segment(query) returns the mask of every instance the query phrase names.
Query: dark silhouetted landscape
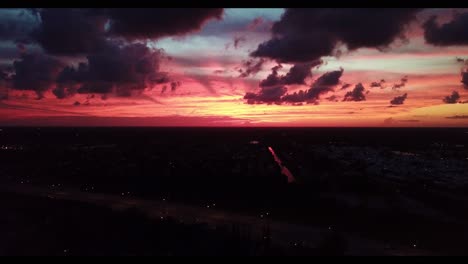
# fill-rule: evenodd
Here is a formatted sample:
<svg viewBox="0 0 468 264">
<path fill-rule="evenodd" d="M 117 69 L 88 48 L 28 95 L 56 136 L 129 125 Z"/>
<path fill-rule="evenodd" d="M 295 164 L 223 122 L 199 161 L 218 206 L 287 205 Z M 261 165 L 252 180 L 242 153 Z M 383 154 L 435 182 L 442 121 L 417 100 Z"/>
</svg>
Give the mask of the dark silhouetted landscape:
<svg viewBox="0 0 468 264">
<path fill-rule="evenodd" d="M 3 127 L 0 133 L 0 155 L 2 162 L 0 169 L 2 216 L 0 247 L 0 255 L 363 255 L 431 255 L 464 254 L 467 249 L 468 194 L 466 129 L 406 128 L 25 128 Z"/>
</svg>

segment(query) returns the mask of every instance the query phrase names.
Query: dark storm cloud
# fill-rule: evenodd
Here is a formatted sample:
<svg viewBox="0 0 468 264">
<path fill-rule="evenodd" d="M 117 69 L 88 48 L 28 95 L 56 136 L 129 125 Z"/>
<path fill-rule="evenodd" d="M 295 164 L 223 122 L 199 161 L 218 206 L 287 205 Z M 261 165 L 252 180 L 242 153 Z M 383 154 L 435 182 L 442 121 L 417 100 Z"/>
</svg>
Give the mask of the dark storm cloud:
<svg viewBox="0 0 468 264">
<path fill-rule="evenodd" d="M 300 91 L 292 93 L 293 94 L 287 94 L 282 97 L 282 101 L 289 103 L 296 104 L 306 102 L 312 102 L 315 100 L 311 99 L 307 99 L 312 97 L 308 95 L 308 91 L 310 90 L 304 91 L 306 90 L 300 90 Z"/>
<path fill-rule="evenodd" d="M 353 90 L 346 93 L 344 97 L 343 101 L 364 101 L 366 100 L 364 92 L 365 92 L 365 90 L 364 86 L 360 83 L 358 83 Z"/>
<path fill-rule="evenodd" d="M 318 66 L 323 63 L 320 59 L 316 61 L 311 63 L 301 63 L 293 65 L 290 69 L 288 73 L 282 78 L 285 85 L 286 84 L 305 84 L 305 80 L 308 78 L 312 77 L 311 69 L 317 66 Z"/>
<path fill-rule="evenodd" d="M 318 102 L 319 97 L 324 94 L 329 93 L 327 92 L 333 91 L 334 87 L 339 84 L 342 75 L 344 70 L 340 69 L 339 71 L 326 72 L 315 81 L 308 90 L 300 90 L 299 92 L 295 92 L 291 94 L 288 94 L 283 97 L 283 101 L 292 103 L 303 102 Z"/>
<path fill-rule="evenodd" d="M 271 67 L 272 73 L 268 75 L 266 79 L 262 80 L 259 84 L 260 87 L 267 87 L 276 86 L 281 84 L 281 80 L 283 76 L 279 76 L 278 70 L 279 71 L 282 67 L 282 65 L 277 65 L 272 68 Z"/>
<path fill-rule="evenodd" d="M 205 23 L 211 19 L 221 19 L 223 14 L 223 8 L 189 8 L 185 9 L 181 8 L 114 8 L 107 10 L 110 20 L 110 26 L 109 30 L 110 34 L 117 36 L 121 36 L 129 40 L 142 39 L 155 39 L 163 37 L 181 35 L 200 30 Z"/>
<path fill-rule="evenodd" d="M 122 47 L 116 46 L 112 46 L 108 49 L 88 56 L 86 63 L 80 63 L 77 68 L 71 67 L 66 67 L 60 74 L 57 80 L 57 89 L 65 89 L 69 92 L 58 91 L 53 93 L 57 95 L 68 94 L 72 95 L 74 91 L 81 93 L 92 93 L 103 94 L 110 93 L 115 91 L 116 95 L 125 97 L 130 96 L 134 93 L 140 93 L 145 89 L 157 84 L 166 83 L 170 81 L 166 73 L 159 72 L 159 64 L 163 53 L 159 50 L 152 50 L 142 44 L 137 43 Z"/>
<path fill-rule="evenodd" d="M 258 72 L 262 70 L 262 67 L 266 60 L 264 59 L 260 59 L 256 61 L 254 59 L 251 59 L 247 60 L 242 63 L 242 67 L 244 67 L 246 68 L 244 69 L 241 68 L 239 71 L 240 73 L 239 77 L 245 78 L 249 76 L 257 74 Z"/>
<path fill-rule="evenodd" d="M 13 72 L 13 68 L 12 65 L 1 65 L 0 63 L 0 81 L 11 81 Z"/>
<path fill-rule="evenodd" d="M 50 89 L 57 98 L 63 99 L 81 93 L 93 95 L 100 94 L 102 99 L 106 99 L 109 93 L 119 96 L 125 96 L 140 95 L 146 88 L 150 88 L 156 84 L 167 84 L 166 89 L 176 90 L 180 83 L 169 78 L 168 74 L 160 71 L 159 66 L 161 59 L 161 52 L 150 50 L 142 44 L 131 44 L 127 41 L 162 38 L 169 36 L 178 36 L 197 31 L 210 19 L 222 19 L 223 9 L 67 9 L 48 9 L 39 8 L 23 12 L 34 18 L 32 30 L 22 31 L 22 35 L 30 36 L 33 42 L 38 44 L 44 53 L 40 57 L 49 58 L 49 62 L 43 59 L 33 65 L 40 70 L 32 71 L 26 71 L 30 76 L 25 75 L 24 70 L 14 75 L 15 89 L 36 91 L 39 97 L 43 96 L 44 92 Z M 76 66 L 66 66 L 61 64 L 54 68 L 53 74 L 47 75 L 50 61 L 64 60 L 63 56 L 75 56 L 86 57 L 86 61 Z M 16 28 L 10 26 L 2 28 L 2 36 L 13 37 Z M 259 63 L 252 64 L 248 74 L 254 74 L 260 70 L 265 59 L 261 59 Z M 30 52 L 30 48 L 19 41 L 16 49 L 21 48 L 22 52 Z M 293 82 L 294 78 L 302 73 L 298 70 L 288 76 L 288 82 Z M 38 84 L 32 89 L 27 83 L 31 80 L 36 80 Z M 29 60 L 18 65 L 25 65 L 31 64 Z M 239 37 L 236 44 L 245 40 Z M 4 20 L 5 16 L 0 16 L 0 21 Z M 257 26 L 263 23 L 260 18 Z M 44 64 L 42 69 L 38 64 Z M 270 94 L 266 91 L 263 95 Z"/>
<path fill-rule="evenodd" d="M 0 71 L 0 81 L 5 80 L 7 80 L 8 76 L 8 75 L 5 71 L 1 70 Z"/>
<path fill-rule="evenodd" d="M 274 74 L 272 74 L 260 84 L 261 88 L 260 92 L 258 94 L 252 93 L 247 93 L 244 98 L 249 104 L 258 103 L 277 103 L 275 104 L 287 103 L 295 105 L 300 105 L 304 102 L 318 104 L 318 100 L 321 95 L 334 90 L 333 87 L 339 84 L 339 80 L 343 73 L 343 69 L 336 71 L 328 72 L 319 77 L 311 86 L 309 89 L 296 92 L 290 94 L 286 94 L 287 90 L 283 85 L 285 76 L 278 77 L 277 71 L 280 67 L 279 65 L 272 68 Z M 268 100 L 262 100 L 266 98 Z"/>
<path fill-rule="evenodd" d="M 59 9 L 55 8 L 45 8 L 36 10 L 41 20 L 40 26 L 31 35 L 49 54 L 60 55 L 79 55 L 92 53 L 107 49 L 109 44 L 106 37 L 122 37 L 128 40 L 147 39 L 155 39 L 163 37 L 181 35 L 199 30 L 206 21 L 212 18 L 221 18 L 223 9 L 168 9 L 160 8 L 102 9 L 70 8 Z"/>
<path fill-rule="evenodd" d="M 319 99 L 320 95 L 321 95 L 330 91 L 333 91 L 334 86 L 338 85 L 340 81 L 340 79 L 344 71 L 342 68 L 341 70 L 328 72 L 319 77 L 312 85 L 310 89 L 307 92 L 307 94 L 308 100 L 313 99 L 311 100 L 315 100 Z"/>
<path fill-rule="evenodd" d="M 31 45 L 20 43 L 16 43 L 9 41 L 0 41 L 0 65 L 5 65 L 9 63 L 15 59 L 18 59 L 22 53 L 41 53 L 43 52 L 39 46 L 35 45 Z"/>
<path fill-rule="evenodd" d="M 78 67 L 79 68 L 75 68 L 70 66 L 65 66 L 58 76 L 56 82 L 56 87 L 52 91 L 55 96 L 59 99 L 63 99 L 75 95 L 77 92 L 78 88 L 80 88 L 81 84 L 85 82 L 86 77 L 86 73 L 85 73 L 88 69 L 88 65 L 85 63 L 80 63 Z"/>
<path fill-rule="evenodd" d="M 40 52 L 31 52 L 30 47 L 17 40 L 16 47 L 8 47 L 9 55 L 14 48 L 20 57 L 13 65 L 12 89 L 36 91 L 40 99 L 49 88 L 56 97 L 61 99 L 73 96 L 77 93 L 102 94 L 102 98 L 107 98 L 107 94 L 112 93 L 118 96 L 140 95 L 146 88 L 151 88 L 155 85 L 169 83 L 172 92 L 176 90 L 180 83 L 170 78 L 167 73 L 160 71 L 159 66 L 163 56 L 162 51 L 149 49 L 146 45 L 130 43 L 123 40 L 154 39 L 167 36 L 177 36 L 199 30 L 206 21 L 213 18 L 220 19 L 223 13 L 222 9 L 86 9 L 77 8 L 57 9 L 39 8 L 21 12 L 0 10 L 0 40 L 6 39 L 11 43 L 23 35 L 28 36 L 32 42 L 39 44 L 42 48 Z M 86 56 L 87 61 L 75 66 L 66 66 L 58 60 L 63 56 Z M 29 17 L 28 27 L 23 27 L 21 23 L 13 23 L 18 16 L 25 16 L 26 13 Z"/>
<path fill-rule="evenodd" d="M 283 67 L 280 64 L 272 68 L 272 73 L 265 79 L 260 82 L 259 86 L 264 87 L 268 86 L 287 85 L 294 85 L 292 84 L 301 85 L 305 85 L 305 79 L 312 77 L 311 69 L 322 64 L 322 60 L 318 60 L 310 63 L 299 63 L 292 66 L 286 75 L 279 75 L 278 71 Z"/>
<path fill-rule="evenodd" d="M 286 93 L 287 89 L 286 87 L 282 86 L 275 86 L 273 87 L 261 87 L 261 89 L 258 94 L 254 93 L 246 93 L 244 97 L 248 104 L 265 103 L 271 104 L 272 103 L 281 103 L 281 97 Z"/>
<path fill-rule="evenodd" d="M 400 96 L 397 96 L 390 101 L 391 105 L 400 105 L 404 104 L 404 102 L 407 98 L 407 93 L 404 94 Z"/>
<path fill-rule="evenodd" d="M 453 91 L 451 95 L 447 96 L 443 99 L 443 102 L 447 104 L 455 104 L 459 101 L 460 97 L 459 93 L 457 91 Z"/>
<path fill-rule="evenodd" d="M 76 88 L 72 87 L 60 86 L 58 86 L 52 90 L 52 92 L 58 99 L 62 99 L 70 97 L 76 94 L 77 91 Z"/>
<path fill-rule="evenodd" d="M 3 100 L 7 100 L 9 97 L 9 93 L 8 88 L 10 80 L 10 77 L 8 73 L 0 68 L 0 101 Z"/>
<path fill-rule="evenodd" d="M 64 8 L 62 9 L 56 8 L 47 8 L 39 10 L 39 14 L 41 18 L 41 22 L 40 26 L 33 34 L 34 37 L 47 53 L 57 55 L 76 55 L 92 53 L 106 48 L 107 43 L 104 37 L 105 31 L 105 24 L 107 19 L 102 10 L 90 9 Z"/>
<path fill-rule="evenodd" d="M 57 77 L 64 65 L 58 60 L 53 57 L 47 55 L 35 53 L 36 54 L 22 54 L 19 60 L 15 60 L 13 64 L 14 70 L 15 72 L 12 77 L 12 88 L 18 90 L 30 90 L 36 92 L 39 99 L 43 97 L 43 93 L 54 85 Z"/>
<path fill-rule="evenodd" d="M 20 52 L 15 44 L 10 42 L 7 43 L 5 42 L 1 43 L 0 44 L 0 58 L 4 60 L 9 60 L 17 58 Z"/>
<path fill-rule="evenodd" d="M 14 9 L 0 9 L 0 41 L 10 41 L 18 43 L 29 43 L 30 39 L 30 34 L 34 29 L 37 25 L 36 17 L 30 12 L 26 10 Z"/>
<path fill-rule="evenodd" d="M 10 99 L 9 98 L 8 90 L 2 87 L 0 87 L 0 101 L 6 100 Z"/>
<path fill-rule="evenodd" d="M 344 71 L 344 70 L 342 67 L 340 70 L 328 72 L 325 73 L 316 80 L 313 86 L 331 86 L 339 84 L 340 79 Z"/>
<path fill-rule="evenodd" d="M 364 47 L 381 49 L 390 45 L 396 38 L 405 39 L 404 31 L 407 25 L 415 19 L 415 15 L 420 9 L 402 8 L 383 9 L 379 8 L 338 8 L 302 9 L 287 9 L 279 21 L 275 22 L 272 28 L 272 39 L 260 44 L 256 50 L 252 52 L 250 56 L 271 58 L 281 62 L 304 62 L 317 60 L 324 56 L 332 55 L 339 42 L 345 44 L 349 51 Z"/>
<path fill-rule="evenodd" d="M 426 42 L 438 46 L 464 45 L 468 45 L 468 13 L 463 13 L 461 14 L 455 14 L 453 19 L 451 21 L 441 25 L 437 23 L 437 16 L 433 16 L 428 19 L 423 25 L 424 31 L 424 35 Z"/>
</svg>

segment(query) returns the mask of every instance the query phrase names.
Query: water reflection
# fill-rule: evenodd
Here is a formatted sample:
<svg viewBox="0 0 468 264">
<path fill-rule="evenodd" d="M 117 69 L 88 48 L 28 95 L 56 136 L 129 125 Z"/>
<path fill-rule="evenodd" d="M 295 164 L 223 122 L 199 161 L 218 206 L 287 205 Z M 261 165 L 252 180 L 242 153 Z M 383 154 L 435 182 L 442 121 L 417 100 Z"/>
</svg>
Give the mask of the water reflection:
<svg viewBox="0 0 468 264">
<path fill-rule="evenodd" d="M 272 148 L 273 147 L 268 147 L 268 148 L 270 152 L 274 158 L 275 162 L 281 167 L 281 173 L 287 177 L 288 183 L 294 182 L 295 180 L 294 176 L 292 174 L 287 167 L 283 166 L 282 162 L 276 154 Z"/>
</svg>

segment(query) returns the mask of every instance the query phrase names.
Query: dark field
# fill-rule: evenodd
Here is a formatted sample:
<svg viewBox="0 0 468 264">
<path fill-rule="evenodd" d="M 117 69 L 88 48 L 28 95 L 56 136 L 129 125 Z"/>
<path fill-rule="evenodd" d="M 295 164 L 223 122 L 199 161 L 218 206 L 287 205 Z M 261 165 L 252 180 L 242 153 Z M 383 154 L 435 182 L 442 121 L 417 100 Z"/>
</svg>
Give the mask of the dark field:
<svg viewBox="0 0 468 264">
<path fill-rule="evenodd" d="M 0 255 L 60 255 L 65 253 L 80 255 L 276 255 L 397 254 L 450 254 L 465 255 L 468 251 L 468 129 L 402 128 L 121 128 L 6 128 L 0 130 L 0 182 L 2 186 L 2 224 L 4 236 L 0 239 Z M 27 193 L 32 186 L 45 193 L 68 192 L 93 197 L 103 193 L 120 200 L 155 201 L 212 210 L 214 215 L 222 211 L 224 216 L 233 214 L 263 219 L 266 230 L 246 232 L 238 230 L 237 217 L 228 223 L 224 220 L 215 221 L 216 230 L 195 223 L 179 222 L 182 213 L 174 213 L 160 222 L 148 216 L 138 201 L 130 211 L 120 212 L 88 202 L 79 202 L 37 196 L 39 192 Z M 275 231 L 269 229 L 268 222 L 292 224 L 318 230 L 320 237 L 296 236 L 287 226 L 277 229 L 286 234 L 275 242 Z M 355 250 L 357 238 L 369 241 L 375 251 Z M 84 232 L 75 232 L 83 228 L 90 231 L 102 247 L 88 243 Z M 289 183 L 284 172 L 286 167 L 295 180 Z M 162 242 L 176 234 L 177 240 L 166 245 Z M 273 149 L 281 165 L 272 156 L 269 147 Z M 124 245 L 115 241 L 127 241 Z M 62 249 L 64 243 L 71 246 Z"/>
</svg>

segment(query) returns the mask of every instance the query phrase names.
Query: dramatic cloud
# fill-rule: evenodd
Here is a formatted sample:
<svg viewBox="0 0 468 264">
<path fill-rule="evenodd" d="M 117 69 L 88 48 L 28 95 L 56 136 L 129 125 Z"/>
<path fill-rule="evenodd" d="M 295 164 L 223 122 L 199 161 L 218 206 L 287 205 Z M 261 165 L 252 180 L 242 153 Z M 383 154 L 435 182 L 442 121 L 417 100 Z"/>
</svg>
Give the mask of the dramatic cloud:
<svg viewBox="0 0 468 264">
<path fill-rule="evenodd" d="M 334 86 L 338 85 L 341 77 L 343 73 L 343 69 L 337 71 L 328 72 L 319 77 L 311 86 L 308 90 L 304 91 L 304 90 L 290 94 L 285 95 L 282 99 L 284 102 L 295 103 L 302 102 L 306 102 L 310 103 L 317 102 L 320 96 L 333 90 Z"/>
<path fill-rule="evenodd" d="M 340 79 L 344 71 L 342 68 L 341 70 L 328 72 L 319 77 L 312 85 L 310 89 L 309 89 L 307 93 L 308 99 L 310 99 L 314 100 L 319 99 L 320 95 L 321 95 L 330 91 L 333 91 L 334 86 L 338 85 L 340 81 Z"/>
<path fill-rule="evenodd" d="M 343 73 L 343 69 L 336 71 L 328 72 L 319 77 L 311 86 L 309 90 L 302 90 L 290 94 L 286 94 L 287 88 L 282 85 L 288 83 L 285 81 L 287 75 L 279 77 L 277 72 L 281 66 L 279 65 L 272 68 L 273 73 L 266 79 L 260 83 L 261 90 L 258 94 L 252 93 L 246 93 L 244 98 L 249 104 L 258 103 L 272 103 L 281 104 L 282 102 L 295 104 L 304 102 L 311 103 L 318 103 L 319 96 L 333 90 L 334 86 L 338 85 L 340 81 L 339 80 Z"/>
<path fill-rule="evenodd" d="M 311 69 L 322 64 L 322 60 L 320 60 L 309 63 L 302 63 L 296 64 L 292 66 L 287 74 L 280 76 L 277 71 L 283 67 L 280 64 L 272 68 L 272 74 L 268 75 L 266 79 L 261 81 L 259 85 L 262 87 L 268 86 L 285 85 L 290 85 L 294 84 L 299 85 L 305 85 L 305 79 L 312 77 Z"/>
<path fill-rule="evenodd" d="M 125 116 L 150 115 L 166 115 L 175 112 L 186 115 L 216 115 L 223 114 L 252 118 L 252 125 L 269 125 L 271 121 L 279 125 L 374 125 L 393 115 L 396 125 L 412 125 L 407 121 L 424 117 L 424 125 L 451 125 L 446 116 L 464 115 L 462 103 L 468 102 L 463 92 L 468 91 L 468 58 L 464 48 L 466 35 L 466 10 L 451 18 L 451 10 L 432 9 L 420 14 L 414 9 L 355 8 L 351 9 L 332 8 L 326 9 L 227 9 L 225 15 L 223 9 L 159 9 L 155 8 L 119 9 L 66 8 L 0 9 L 0 101 L 8 120 L 25 116 L 49 116 L 48 111 L 54 114 L 72 114 Z M 323 103 L 314 110 L 307 106 L 296 110 L 292 106 Z M 350 71 L 349 76 L 342 79 L 344 71 L 339 69 L 340 64 Z M 265 105 L 251 107 L 247 104 L 273 104 L 270 112 Z M 406 28 L 414 21 L 419 23 L 409 32 Z M 337 58 L 342 54 L 355 54 L 344 60 Z M 35 107 L 21 112 L 16 106 Z M 41 101 L 33 101 L 37 93 L 37 98 L 52 97 Z M 242 49 L 251 56 L 242 59 Z M 448 85 L 457 91 L 452 93 L 452 88 L 440 94 Z M 151 101 L 161 105 L 151 105 L 139 100 Z M 349 113 L 359 114 L 351 121 Z M 439 116 L 460 108 L 459 112 Z M 420 115 L 408 115 L 420 109 Z M 223 50 L 225 43 L 229 43 L 229 50 Z M 439 18 L 428 18 L 435 13 Z M 129 101 L 120 97 L 133 97 Z M 405 101 L 410 92 L 410 101 Z M 308 113 L 318 117 L 313 119 Z"/>
<path fill-rule="evenodd" d="M 111 46 L 111 48 L 89 56 L 87 63 L 80 63 L 79 68 L 67 67 L 61 72 L 57 81 L 58 85 L 54 93 L 59 98 L 64 98 L 64 95 L 72 95 L 74 91 L 81 93 L 92 93 L 105 94 L 115 92 L 117 96 L 130 96 L 134 93 L 141 93 L 144 89 L 152 87 L 157 84 L 168 83 L 170 80 L 165 73 L 159 71 L 159 66 L 162 54 L 161 50 L 152 50 L 142 44 L 133 44 L 122 47 L 116 46 Z M 171 84 L 171 90 L 175 90 L 178 84 Z"/>
<path fill-rule="evenodd" d="M 252 59 L 248 59 L 250 60 L 247 60 L 242 63 L 242 67 L 245 67 L 245 69 L 239 69 L 240 74 L 239 77 L 245 78 L 249 76 L 257 74 L 258 72 L 262 70 L 262 67 L 266 60 L 264 59 L 260 59 L 256 61 Z"/>
<path fill-rule="evenodd" d="M 405 39 L 404 31 L 408 24 L 415 19 L 415 15 L 420 9 L 402 8 L 383 9 L 379 8 L 338 8 L 302 9 L 287 9 L 279 21 L 275 22 L 272 28 L 272 39 L 260 44 L 256 50 L 252 52 L 251 56 L 275 59 L 279 62 L 305 62 L 317 60 L 324 56 L 332 55 L 339 43 L 345 44 L 350 51 L 365 47 L 381 49 L 388 46 L 398 38 Z"/>
<path fill-rule="evenodd" d="M 56 87 L 52 91 L 55 96 L 59 99 L 63 99 L 72 96 L 77 93 L 77 91 L 81 84 L 85 82 L 85 73 L 87 70 L 88 65 L 85 63 L 80 63 L 77 70 L 73 67 L 68 66 L 63 69 L 58 76 L 56 82 Z"/>
<path fill-rule="evenodd" d="M 40 27 L 32 34 L 38 42 L 48 54 L 61 55 L 76 55 L 92 53 L 106 48 L 107 43 L 104 37 L 105 31 L 105 24 L 107 19 L 103 11 L 98 9 L 46 8 L 39 11 L 41 22 Z"/>
<path fill-rule="evenodd" d="M 13 65 L 15 73 L 12 77 L 13 83 L 12 88 L 18 90 L 30 90 L 36 92 L 38 99 L 43 98 L 43 93 L 54 85 L 57 77 L 64 65 L 58 60 L 45 54 L 22 54 L 20 59 L 14 61 Z"/>
<path fill-rule="evenodd" d="M 28 43 L 30 40 L 30 34 L 36 26 L 36 20 L 35 16 L 31 13 L 24 10 L 6 9 L 2 9 L 0 12 L 0 41 L 11 41 L 17 43 Z"/>
<path fill-rule="evenodd" d="M 423 25 L 424 31 L 424 35 L 426 42 L 435 45 L 440 46 L 463 45 L 468 45 L 468 13 L 463 13 L 461 14 L 455 14 L 453 20 L 447 23 L 440 25 L 437 22 L 437 16 L 433 16 L 426 21 Z"/>
<path fill-rule="evenodd" d="M 122 37 L 128 40 L 145 39 L 155 39 L 163 37 L 181 35 L 199 30 L 207 20 L 214 18 L 221 19 L 223 9 L 196 9 L 134 8 L 128 9 L 118 8 L 114 9 L 56 8 L 45 8 L 37 10 L 41 20 L 40 27 L 33 32 L 32 36 L 49 54 L 60 55 L 76 55 L 93 53 L 107 48 L 108 43 L 106 37 L 110 36 L 117 37 Z"/>
<path fill-rule="evenodd" d="M 294 104 L 297 103 L 301 103 L 306 102 L 311 103 L 315 101 L 312 99 L 307 99 L 311 97 L 308 93 L 309 90 L 306 91 L 302 90 L 298 91 L 300 92 L 295 92 L 291 94 L 286 94 L 282 99 L 282 101 Z"/>
<path fill-rule="evenodd" d="M 293 65 L 289 71 L 282 79 L 285 85 L 286 84 L 305 84 L 305 80 L 308 78 L 312 77 L 312 73 L 311 72 L 312 68 L 319 66 L 323 62 L 320 60 L 318 60 L 311 63 L 305 63 L 297 64 Z"/>
<path fill-rule="evenodd" d="M 280 103 L 281 101 L 281 97 L 286 93 L 287 89 L 286 87 L 280 86 L 276 86 L 274 87 L 261 87 L 260 92 L 256 94 L 254 93 L 247 93 L 244 97 L 248 104 L 263 103 L 269 103 L 267 104 L 276 103 Z"/>
<path fill-rule="evenodd" d="M 4 71 L 0 69 L 0 101 L 2 100 L 6 100 L 9 98 L 9 94 L 8 87 L 10 79 L 9 75 Z"/>
<path fill-rule="evenodd" d="M 366 100 L 364 92 L 365 92 L 365 90 L 364 86 L 360 83 L 358 83 L 353 90 L 346 93 L 344 97 L 343 101 L 364 101 Z"/>
<path fill-rule="evenodd" d="M 6 81 L 10 79 L 10 75 L 9 74 L 6 70 L 0 69 L 0 81 Z"/>
<path fill-rule="evenodd" d="M 450 96 L 446 96 L 443 100 L 446 104 L 455 104 L 459 101 L 460 97 L 459 93 L 457 91 L 453 91 L 451 95 Z"/>
<path fill-rule="evenodd" d="M 259 84 L 260 87 L 269 87 L 274 86 L 281 85 L 281 81 L 283 77 L 284 76 L 279 76 L 278 70 L 282 68 L 282 66 L 281 65 L 277 65 L 272 68 L 272 73 L 269 75 L 268 75 L 266 79 L 262 80 Z"/>
<path fill-rule="evenodd" d="M 163 56 L 161 50 L 150 49 L 144 44 L 126 42 L 121 39 L 111 39 L 111 37 L 129 40 L 146 39 L 155 39 L 168 36 L 177 36 L 199 30 L 206 21 L 214 18 L 221 19 L 224 9 L 102 9 L 68 8 L 64 9 L 50 8 L 18 11 L 1 10 L 0 25 L 0 40 L 17 41 L 17 47 L 21 55 L 20 59 L 15 61 L 13 67 L 12 88 L 18 90 L 34 90 L 41 99 L 46 91 L 52 88 L 52 93 L 59 99 L 70 97 L 78 93 L 101 94 L 104 100 L 110 92 L 123 97 L 140 94 L 146 89 L 158 84 L 170 83 L 171 91 L 175 91 L 180 83 L 169 78 L 168 74 L 160 71 L 159 66 Z M 24 40 L 28 37 L 43 48 L 44 54 L 40 52 L 27 54 L 25 45 L 19 39 Z M 87 61 L 75 66 L 67 66 L 59 60 L 69 56 L 86 56 Z M 16 23 L 19 16 L 29 16 L 28 22 Z"/>
<path fill-rule="evenodd" d="M 185 9 L 181 8 L 114 8 L 106 10 L 110 19 L 110 25 L 109 30 L 110 34 L 117 36 L 121 36 L 129 40 L 142 39 L 155 39 L 164 37 L 181 35 L 192 32 L 199 31 L 206 22 L 211 19 L 221 19 L 223 14 L 223 8 L 189 8 Z"/>
<path fill-rule="evenodd" d="M 391 105 L 400 105 L 404 104 L 404 102 L 407 98 L 407 93 L 404 94 L 400 96 L 397 96 L 390 101 Z"/>
</svg>

